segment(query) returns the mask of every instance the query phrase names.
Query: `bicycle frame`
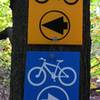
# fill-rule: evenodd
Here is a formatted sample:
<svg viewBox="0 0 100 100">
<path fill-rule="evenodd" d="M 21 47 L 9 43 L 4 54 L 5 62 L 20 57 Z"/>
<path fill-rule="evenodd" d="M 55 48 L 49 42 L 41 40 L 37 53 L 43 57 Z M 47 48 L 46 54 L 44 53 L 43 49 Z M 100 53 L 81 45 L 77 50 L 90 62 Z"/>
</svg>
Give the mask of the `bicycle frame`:
<svg viewBox="0 0 100 100">
<path fill-rule="evenodd" d="M 41 69 L 38 75 L 39 77 L 41 74 L 42 70 L 44 70 L 44 67 L 51 76 L 53 80 L 54 79 L 57 78 L 57 74 L 56 76 L 58 69 L 61 70 L 60 66 L 58 65 L 60 64 L 59 61 L 57 65 L 56 65 L 48 63 L 45 61 L 44 61 L 41 67 Z M 55 68 L 56 68 L 53 74 L 52 73 L 47 66 L 51 66 Z M 65 75 L 60 77 L 68 77 L 63 71 L 64 74 Z"/>
</svg>

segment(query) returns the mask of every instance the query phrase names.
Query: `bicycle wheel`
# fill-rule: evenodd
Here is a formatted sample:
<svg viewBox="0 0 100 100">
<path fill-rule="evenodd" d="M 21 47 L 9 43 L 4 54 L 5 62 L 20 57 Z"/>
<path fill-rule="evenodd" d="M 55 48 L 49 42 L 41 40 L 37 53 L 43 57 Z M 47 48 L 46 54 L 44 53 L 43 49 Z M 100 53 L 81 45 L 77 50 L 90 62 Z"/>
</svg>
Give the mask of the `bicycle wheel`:
<svg viewBox="0 0 100 100">
<path fill-rule="evenodd" d="M 64 0 L 67 4 L 72 5 L 78 2 L 80 0 Z"/>
<path fill-rule="evenodd" d="M 33 86 L 39 86 L 43 84 L 44 84 L 44 83 L 46 80 L 46 72 L 42 69 L 39 67 L 33 67 L 28 73 L 28 79 L 29 83 Z M 41 74 L 39 76 L 39 72 L 41 71 Z"/>
<path fill-rule="evenodd" d="M 76 81 L 77 79 L 77 75 L 74 69 L 69 67 L 66 67 L 62 69 L 59 73 L 59 80 L 61 84 L 65 86 L 69 86 L 73 85 Z"/>
</svg>

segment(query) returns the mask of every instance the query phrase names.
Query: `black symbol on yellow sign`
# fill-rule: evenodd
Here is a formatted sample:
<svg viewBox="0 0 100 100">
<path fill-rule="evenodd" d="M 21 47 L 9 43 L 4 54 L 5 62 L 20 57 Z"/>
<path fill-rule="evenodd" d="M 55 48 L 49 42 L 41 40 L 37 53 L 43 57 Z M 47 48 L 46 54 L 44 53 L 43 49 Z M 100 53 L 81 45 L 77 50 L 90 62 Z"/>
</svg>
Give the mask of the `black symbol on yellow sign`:
<svg viewBox="0 0 100 100">
<path fill-rule="evenodd" d="M 67 4 L 72 5 L 78 2 L 80 0 L 64 0 Z"/>
<path fill-rule="evenodd" d="M 67 4 L 71 5 L 77 3 L 79 0 L 64 0 Z M 46 3 L 48 0 L 36 0 L 38 3 Z M 50 0 L 49 1 L 50 1 Z"/>
<path fill-rule="evenodd" d="M 45 3 L 49 0 L 36 0 L 37 2 L 41 3 Z"/>
<path fill-rule="evenodd" d="M 62 17 L 59 18 L 45 24 L 42 25 L 44 26 L 59 33 L 62 34 L 64 34 L 64 29 L 67 29 L 68 28 L 67 23 L 68 22 L 64 22 L 64 18 Z"/>
<path fill-rule="evenodd" d="M 41 19 L 40 24 L 40 30 L 43 36 L 48 39 L 51 40 L 60 40 L 64 38 L 64 36 L 65 38 L 68 33 L 69 33 L 70 27 L 70 22 L 68 18 L 63 12 L 57 11 L 50 11 L 45 14 L 44 15 Z M 57 17 L 57 18 L 54 17 L 58 16 Z"/>
</svg>

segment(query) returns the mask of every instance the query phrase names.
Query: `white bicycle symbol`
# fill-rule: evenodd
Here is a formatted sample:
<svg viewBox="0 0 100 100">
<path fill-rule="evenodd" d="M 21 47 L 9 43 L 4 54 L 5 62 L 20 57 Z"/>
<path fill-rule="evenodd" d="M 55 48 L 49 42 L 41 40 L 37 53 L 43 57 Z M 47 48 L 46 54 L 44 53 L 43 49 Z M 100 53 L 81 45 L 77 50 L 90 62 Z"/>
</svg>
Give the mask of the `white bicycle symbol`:
<svg viewBox="0 0 100 100">
<path fill-rule="evenodd" d="M 43 62 L 43 63 L 41 67 L 37 67 L 37 66 L 32 68 L 32 69 L 29 70 L 28 75 L 28 80 L 31 85 L 36 86 L 40 86 L 44 84 L 47 78 L 46 72 L 48 72 L 53 80 L 55 82 L 58 77 L 59 82 L 63 85 L 65 86 L 69 86 L 73 85 L 76 81 L 77 79 L 77 75 L 74 69 L 70 67 L 65 67 L 61 69 L 59 65 L 59 64 L 63 62 L 65 60 L 57 60 L 58 64 L 57 62 L 57 65 L 56 65 L 49 63 L 46 62 L 46 59 L 42 58 L 39 59 L 44 61 Z M 73 74 L 73 78 L 71 78 L 71 81 L 65 82 L 65 78 L 67 80 L 68 78 L 69 80 L 71 76 L 67 74 L 68 70 L 71 74 L 72 76 Z M 47 67 L 50 66 L 51 66 L 55 68 L 55 71 L 53 72 Z M 33 73 L 34 75 L 34 79 L 33 81 L 31 77 Z M 39 82 L 36 82 L 36 80 L 39 80 Z M 57 75 L 58 70 L 59 72 Z M 43 76 L 43 80 L 42 77 L 41 76 Z"/>
</svg>

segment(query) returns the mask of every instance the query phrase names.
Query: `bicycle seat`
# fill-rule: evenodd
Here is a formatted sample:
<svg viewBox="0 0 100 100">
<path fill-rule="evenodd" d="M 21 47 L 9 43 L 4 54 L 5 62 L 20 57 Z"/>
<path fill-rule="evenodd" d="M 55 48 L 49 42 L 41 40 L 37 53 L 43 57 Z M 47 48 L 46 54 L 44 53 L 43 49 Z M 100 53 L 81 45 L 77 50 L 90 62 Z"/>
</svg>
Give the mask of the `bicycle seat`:
<svg viewBox="0 0 100 100">
<path fill-rule="evenodd" d="M 41 57 L 40 60 L 46 61 L 47 60 Z"/>
<path fill-rule="evenodd" d="M 57 60 L 57 62 L 61 63 L 65 60 Z"/>
</svg>

